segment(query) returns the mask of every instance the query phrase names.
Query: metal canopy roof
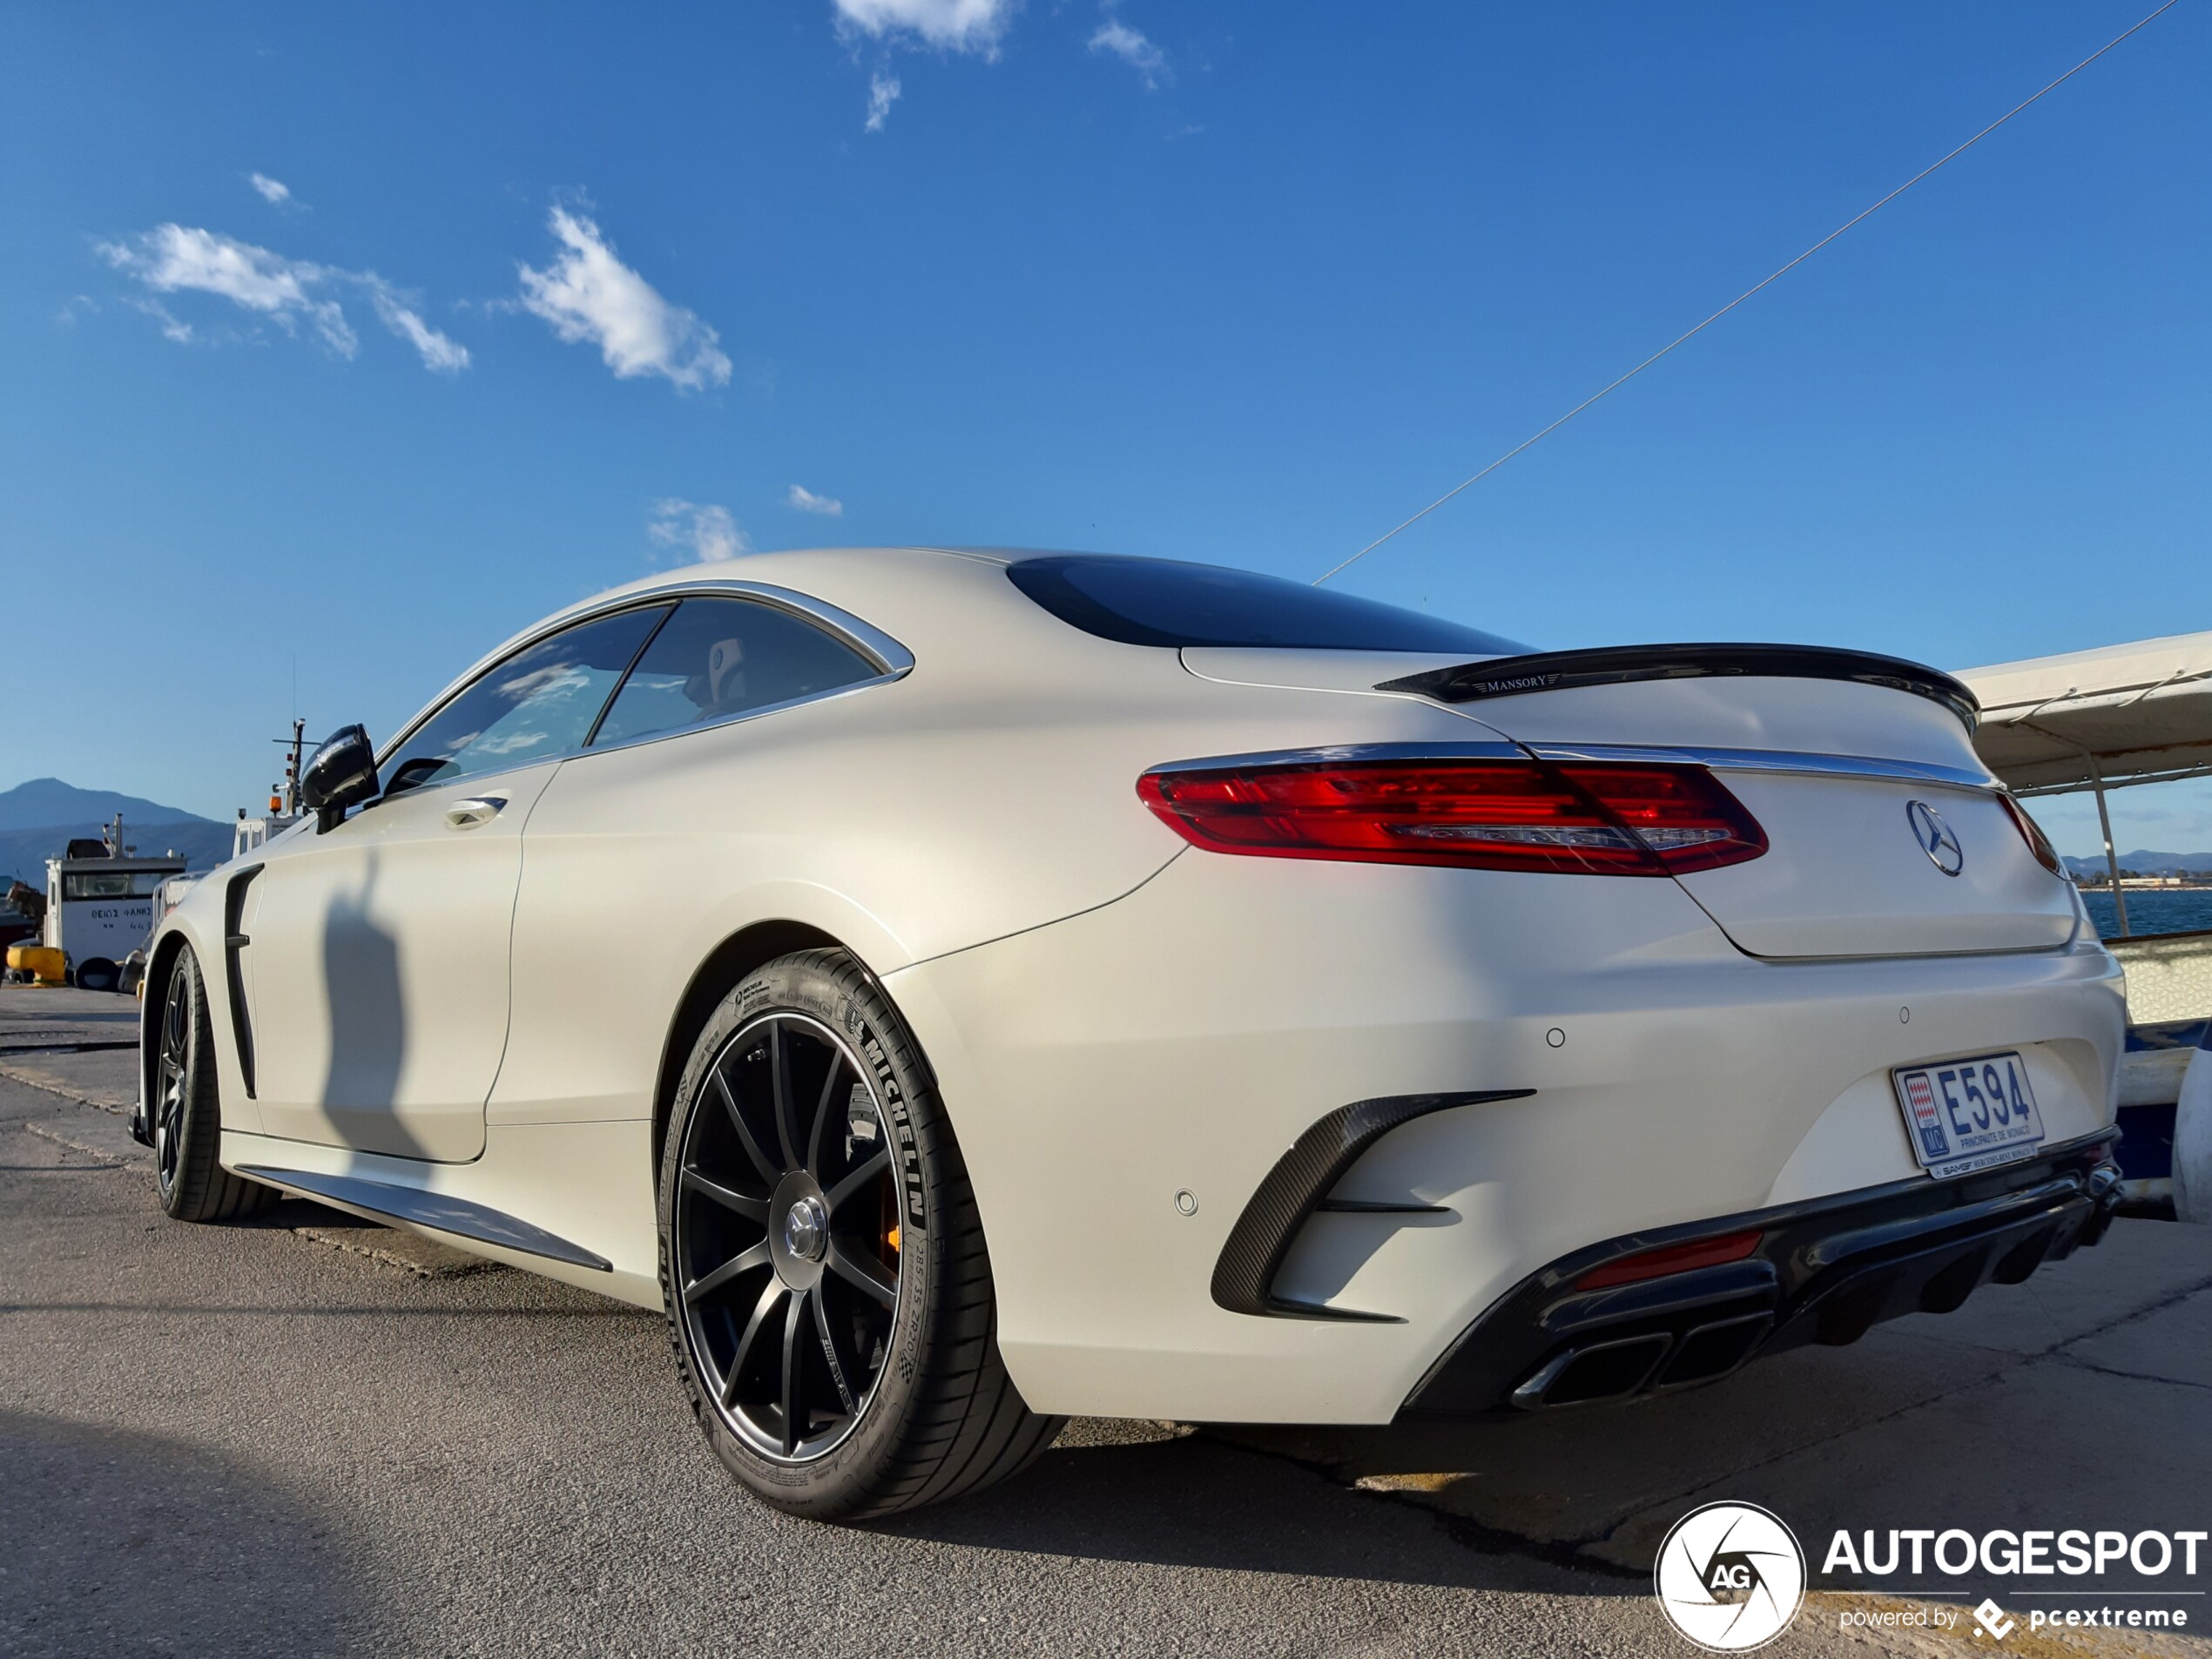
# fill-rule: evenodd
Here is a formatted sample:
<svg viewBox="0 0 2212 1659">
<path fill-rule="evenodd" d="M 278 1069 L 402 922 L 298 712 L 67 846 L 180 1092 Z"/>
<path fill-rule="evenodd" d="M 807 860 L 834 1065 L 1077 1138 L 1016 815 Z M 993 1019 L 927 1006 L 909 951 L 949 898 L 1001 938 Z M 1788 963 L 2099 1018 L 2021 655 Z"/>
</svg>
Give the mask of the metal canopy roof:
<svg viewBox="0 0 2212 1659">
<path fill-rule="evenodd" d="M 2105 788 L 2212 773 L 2212 632 L 2199 632 L 1961 671 L 1958 677 L 1973 691 L 1984 711 L 1974 744 L 1985 764 L 2019 794 L 2031 795 Z"/>
</svg>

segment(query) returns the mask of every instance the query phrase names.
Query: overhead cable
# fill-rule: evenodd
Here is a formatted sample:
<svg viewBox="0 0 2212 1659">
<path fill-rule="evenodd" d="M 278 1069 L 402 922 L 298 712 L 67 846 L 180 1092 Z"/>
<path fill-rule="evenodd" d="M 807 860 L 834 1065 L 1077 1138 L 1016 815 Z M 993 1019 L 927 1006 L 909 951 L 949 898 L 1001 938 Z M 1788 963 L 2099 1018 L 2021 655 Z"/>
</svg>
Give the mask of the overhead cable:
<svg viewBox="0 0 2212 1659">
<path fill-rule="evenodd" d="M 1320 585 L 1426 516 L 1648 368 L 1973 146 L 2179 3 L 2181 0 L 2166 0 L 2164 3 L 1952 150 L 1634 367 L 1317 578 L 1312 585 Z"/>
</svg>

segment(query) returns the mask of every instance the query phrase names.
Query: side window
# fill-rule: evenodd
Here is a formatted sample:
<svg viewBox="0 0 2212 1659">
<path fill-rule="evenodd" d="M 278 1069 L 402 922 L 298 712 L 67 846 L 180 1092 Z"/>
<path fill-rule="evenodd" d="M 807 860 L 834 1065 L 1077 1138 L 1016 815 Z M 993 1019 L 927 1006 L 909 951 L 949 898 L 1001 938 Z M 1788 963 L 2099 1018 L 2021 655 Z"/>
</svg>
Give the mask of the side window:
<svg viewBox="0 0 2212 1659">
<path fill-rule="evenodd" d="M 821 629 L 772 605 L 737 599 L 687 597 L 652 640 L 617 696 L 591 742 L 599 746 L 705 723 L 874 678 L 881 671 L 876 664 Z"/>
<path fill-rule="evenodd" d="M 527 648 L 490 669 L 438 711 L 385 765 L 384 795 L 573 753 L 583 746 L 610 693 L 644 644 L 673 608 L 664 604 L 621 611 L 571 627 Z"/>
</svg>

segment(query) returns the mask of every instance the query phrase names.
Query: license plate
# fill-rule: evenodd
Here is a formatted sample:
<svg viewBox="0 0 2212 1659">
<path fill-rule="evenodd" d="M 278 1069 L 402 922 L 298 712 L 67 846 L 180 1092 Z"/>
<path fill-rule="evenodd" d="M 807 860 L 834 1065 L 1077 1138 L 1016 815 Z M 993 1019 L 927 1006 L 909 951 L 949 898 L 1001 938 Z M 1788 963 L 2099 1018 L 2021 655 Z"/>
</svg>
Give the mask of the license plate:
<svg viewBox="0 0 2212 1659">
<path fill-rule="evenodd" d="M 1933 1065 L 1899 1069 L 1892 1073 L 1895 1090 L 1918 1162 L 1933 1177 L 1946 1177 L 2006 1163 L 2028 1155 L 2044 1138 L 2044 1130 L 2024 1061 L 2017 1052 L 2004 1052 Z"/>
</svg>

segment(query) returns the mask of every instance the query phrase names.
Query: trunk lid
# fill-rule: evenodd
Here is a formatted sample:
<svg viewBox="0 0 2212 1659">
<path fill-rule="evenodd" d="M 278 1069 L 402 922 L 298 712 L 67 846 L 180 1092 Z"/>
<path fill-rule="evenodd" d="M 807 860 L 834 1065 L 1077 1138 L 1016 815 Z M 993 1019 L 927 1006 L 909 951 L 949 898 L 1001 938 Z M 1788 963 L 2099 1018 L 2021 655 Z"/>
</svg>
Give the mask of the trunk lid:
<svg viewBox="0 0 2212 1659">
<path fill-rule="evenodd" d="M 2018 951 L 2060 948 L 2074 936 L 2078 914 L 2071 886 L 2037 861 L 1970 744 L 1971 694 L 1949 677 L 1912 664 L 1859 653 L 1763 646 L 1671 646 L 1539 654 L 1359 678 L 1361 669 L 1386 665 L 1367 652 L 1185 651 L 1192 671 L 1213 679 L 1423 697 L 1554 759 L 1670 759 L 1708 765 L 1763 826 L 1770 847 L 1757 860 L 1674 877 L 1743 951 L 1766 958 L 1831 958 Z M 1929 813 L 1951 840 L 1930 833 Z"/>
</svg>

